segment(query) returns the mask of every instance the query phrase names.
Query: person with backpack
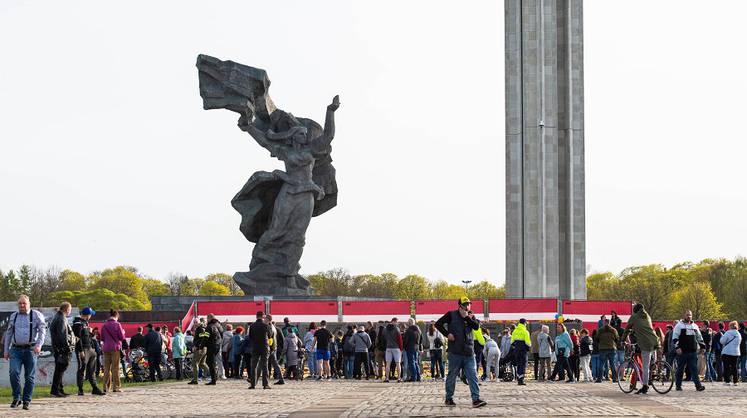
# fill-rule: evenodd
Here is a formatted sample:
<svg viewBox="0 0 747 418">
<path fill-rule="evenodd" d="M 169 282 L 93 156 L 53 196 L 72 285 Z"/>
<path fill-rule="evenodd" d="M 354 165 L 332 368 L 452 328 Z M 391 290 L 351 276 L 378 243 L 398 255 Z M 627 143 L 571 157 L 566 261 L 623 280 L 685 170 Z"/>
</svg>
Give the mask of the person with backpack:
<svg viewBox="0 0 747 418">
<path fill-rule="evenodd" d="M 84 377 L 89 382 L 92 388 L 92 394 L 100 396 L 106 394 L 98 388 L 95 377 L 96 357 L 96 353 L 92 336 L 92 331 L 88 322 L 95 312 L 91 307 L 85 307 L 80 311 L 80 315 L 74 319 L 72 327 L 74 335 L 77 339 L 75 347 L 75 352 L 78 362 L 76 381 L 78 388 L 78 395 L 83 397 L 84 393 L 83 389 Z"/>
<path fill-rule="evenodd" d="M 443 380 L 445 376 L 443 356 L 443 345 L 444 347 L 443 335 L 435 328 L 435 324 L 431 322 L 427 334 L 427 339 L 429 346 L 429 350 L 431 366 L 431 374 L 432 380 Z"/>
<path fill-rule="evenodd" d="M 475 317 L 468 314 L 471 307 L 471 300 L 464 295 L 458 302 L 458 309 L 448 312 L 438 319 L 434 325 L 442 334 L 447 336 L 449 343 L 447 351 L 449 368 L 445 386 L 445 403 L 448 407 L 457 405 L 453 399 L 457 376 L 464 370 L 470 391 L 473 408 L 484 407 L 487 403 L 480 398 L 480 389 L 478 383 L 474 351 L 474 336 L 473 331 L 479 329 L 480 323 Z"/>
<path fill-rule="evenodd" d="M 361 378 L 361 367 L 362 365 L 366 372 L 366 380 L 369 380 L 372 374 L 368 360 L 368 351 L 372 344 L 369 335 L 365 330 L 364 326 L 360 325 L 356 334 L 351 339 L 354 345 L 354 368 L 353 377 L 359 381 Z"/>
<path fill-rule="evenodd" d="M 38 311 L 32 309 L 29 297 L 25 295 L 21 295 L 18 300 L 18 310 L 9 317 L 8 325 L 4 337 L 4 358 L 9 361 L 9 374 L 13 399 L 10 408 L 15 408 L 22 403 L 22 408 L 28 410 L 32 397 L 35 383 L 36 363 L 46 335 L 46 324 L 44 316 Z M 24 371 L 24 387 L 21 395 L 20 376 L 22 367 Z"/>
<path fill-rule="evenodd" d="M 593 381 L 593 375 L 590 366 L 593 343 L 592 339 L 589 335 L 588 329 L 584 328 L 580 332 L 581 337 L 579 341 L 579 350 L 580 370 L 584 375 L 583 381 L 588 383 Z"/>
<path fill-rule="evenodd" d="M 224 332 L 223 328 L 219 320 L 211 313 L 207 315 L 208 322 L 206 330 L 209 334 L 207 341 L 207 357 L 206 361 L 210 372 L 211 381 L 206 384 L 209 385 L 216 385 L 218 377 L 216 361 L 220 361 L 220 364 L 222 364 L 220 357 L 222 342 L 222 336 Z"/>
</svg>

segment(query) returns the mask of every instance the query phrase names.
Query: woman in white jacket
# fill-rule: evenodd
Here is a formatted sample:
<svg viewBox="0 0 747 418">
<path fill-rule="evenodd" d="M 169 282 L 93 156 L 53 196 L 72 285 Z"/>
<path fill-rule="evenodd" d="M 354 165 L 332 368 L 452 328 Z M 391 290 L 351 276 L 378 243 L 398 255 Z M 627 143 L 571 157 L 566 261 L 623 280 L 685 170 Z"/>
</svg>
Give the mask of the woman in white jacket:
<svg viewBox="0 0 747 418">
<path fill-rule="evenodd" d="M 737 364 L 740 354 L 741 335 L 738 331 L 738 321 L 732 321 L 729 325 L 729 330 L 724 333 L 720 340 L 722 347 L 721 357 L 724 365 L 724 374 L 723 378 L 726 386 L 731 386 L 731 382 L 729 382 L 729 378 L 731 375 L 734 387 L 738 385 L 738 379 Z"/>
<path fill-rule="evenodd" d="M 486 370 L 490 371 L 491 367 L 493 368 L 493 373 L 491 376 L 491 381 L 495 381 L 499 373 L 499 366 L 501 355 L 501 351 L 499 346 L 497 342 L 490 337 L 489 330 L 485 329 L 483 332 L 485 339 L 485 345 L 483 349 L 483 354 L 486 359 Z"/>
<path fill-rule="evenodd" d="M 428 342 L 431 367 L 431 375 L 433 380 L 444 379 L 444 364 L 443 357 L 444 337 L 435 327 L 434 323 L 431 323 L 426 334 Z"/>
</svg>

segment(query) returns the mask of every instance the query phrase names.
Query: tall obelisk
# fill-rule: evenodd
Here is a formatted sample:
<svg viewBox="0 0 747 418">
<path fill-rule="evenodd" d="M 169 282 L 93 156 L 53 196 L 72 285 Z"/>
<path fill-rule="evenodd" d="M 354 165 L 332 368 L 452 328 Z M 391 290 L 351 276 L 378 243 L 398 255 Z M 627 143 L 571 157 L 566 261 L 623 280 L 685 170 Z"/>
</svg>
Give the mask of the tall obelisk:
<svg viewBox="0 0 747 418">
<path fill-rule="evenodd" d="M 583 0 L 505 0 L 506 154 L 506 288 L 508 297 L 528 298 L 539 297 L 574 299 L 586 299 L 585 269 L 584 93 L 583 88 Z"/>
</svg>

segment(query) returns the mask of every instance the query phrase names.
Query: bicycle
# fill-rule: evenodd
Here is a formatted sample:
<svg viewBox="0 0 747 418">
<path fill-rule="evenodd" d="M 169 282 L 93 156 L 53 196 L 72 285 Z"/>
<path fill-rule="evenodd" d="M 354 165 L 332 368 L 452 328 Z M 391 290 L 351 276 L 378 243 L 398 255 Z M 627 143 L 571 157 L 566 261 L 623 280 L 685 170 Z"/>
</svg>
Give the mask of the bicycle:
<svg viewBox="0 0 747 418">
<path fill-rule="evenodd" d="M 617 370 L 618 384 L 619 388 L 625 393 L 631 393 L 636 387 L 636 382 L 641 381 L 642 371 L 642 366 L 638 365 L 641 360 L 640 354 L 636 352 L 635 347 L 638 345 L 634 343 L 626 343 L 626 350 L 625 360 L 619 366 Z M 674 383 L 672 367 L 665 361 L 660 359 L 651 363 L 649 373 L 649 385 L 655 391 L 660 394 L 665 394 L 670 391 Z"/>
</svg>

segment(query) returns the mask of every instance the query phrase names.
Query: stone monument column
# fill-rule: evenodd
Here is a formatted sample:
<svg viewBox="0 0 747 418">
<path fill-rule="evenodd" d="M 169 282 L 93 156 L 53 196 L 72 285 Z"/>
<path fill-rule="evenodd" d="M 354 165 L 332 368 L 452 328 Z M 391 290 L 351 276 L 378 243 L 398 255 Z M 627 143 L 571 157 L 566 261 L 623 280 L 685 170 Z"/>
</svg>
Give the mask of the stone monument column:
<svg viewBox="0 0 747 418">
<path fill-rule="evenodd" d="M 546 297 L 569 299 L 586 299 L 585 272 L 584 112 L 583 86 L 583 0 L 505 0 L 506 192 L 506 296 L 521 298 Z"/>
</svg>

